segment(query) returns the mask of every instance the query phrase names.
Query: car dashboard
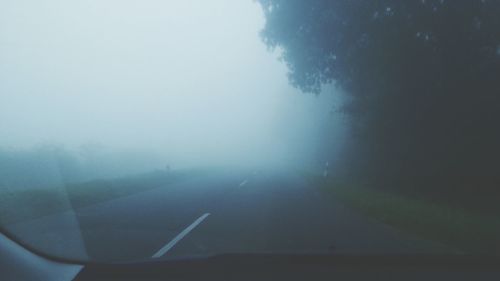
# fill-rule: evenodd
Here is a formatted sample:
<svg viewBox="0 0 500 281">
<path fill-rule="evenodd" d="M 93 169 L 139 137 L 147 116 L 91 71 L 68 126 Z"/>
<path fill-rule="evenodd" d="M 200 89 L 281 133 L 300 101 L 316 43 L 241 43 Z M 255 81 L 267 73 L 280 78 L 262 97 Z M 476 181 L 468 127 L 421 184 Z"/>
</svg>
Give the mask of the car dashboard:
<svg viewBox="0 0 500 281">
<path fill-rule="evenodd" d="M 500 260 L 496 257 L 491 257 L 424 255 L 397 255 L 381 256 L 293 254 L 228 254 L 172 260 L 159 259 L 126 263 L 83 263 L 63 260 L 46 256 L 13 241 L 10 237 L 0 234 L 0 279 L 11 281 L 112 281 L 116 280 L 135 281 L 188 280 L 353 280 L 500 280 Z"/>
</svg>

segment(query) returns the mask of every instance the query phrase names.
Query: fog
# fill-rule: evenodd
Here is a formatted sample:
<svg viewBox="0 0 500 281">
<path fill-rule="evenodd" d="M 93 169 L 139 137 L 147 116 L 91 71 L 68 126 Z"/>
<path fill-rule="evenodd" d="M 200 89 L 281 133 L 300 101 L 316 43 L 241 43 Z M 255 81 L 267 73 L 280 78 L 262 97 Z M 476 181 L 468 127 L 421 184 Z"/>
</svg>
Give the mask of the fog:
<svg viewBox="0 0 500 281">
<path fill-rule="evenodd" d="M 326 135 L 330 150 L 342 137 L 331 137 L 342 131 L 342 121 L 334 118 L 338 96 L 330 94 L 316 96 L 302 93 L 288 84 L 286 64 L 280 61 L 280 50 L 268 50 L 258 34 L 265 24 L 261 7 L 252 0 L 132 1 L 117 0 L 67 1 L 39 1 L 18 0 L 0 2 L 0 148 L 10 150 L 25 150 L 42 145 L 53 144 L 75 152 L 94 146 L 107 151 L 125 151 L 151 158 L 151 166 L 187 167 L 213 165 L 317 165 L 324 162 L 322 143 Z"/>
<path fill-rule="evenodd" d="M 51 256 L 76 261 L 108 262 L 202 256 L 232 252 L 356 254 L 456 253 L 478 255 L 500 253 L 499 195 L 500 121 L 500 1 L 388 0 L 369 1 L 231 0 L 0 0 L 0 224 L 24 245 Z M 182 245 L 165 255 L 182 238 Z"/>
</svg>

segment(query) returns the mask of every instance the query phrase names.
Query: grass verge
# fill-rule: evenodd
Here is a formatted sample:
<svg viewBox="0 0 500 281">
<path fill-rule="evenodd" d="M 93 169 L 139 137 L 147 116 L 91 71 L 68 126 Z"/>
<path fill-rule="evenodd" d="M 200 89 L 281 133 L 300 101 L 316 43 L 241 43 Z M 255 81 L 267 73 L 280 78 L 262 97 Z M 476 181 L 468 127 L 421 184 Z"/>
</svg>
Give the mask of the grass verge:
<svg viewBox="0 0 500 281">
<path fill-rule="evenodd" d="M 43 188 L 35 188 L 23 190 L 0 190 L 0 225 L 4 226 L 10 224 L 72 209 L 76 209 L 102 202 L 150 190 L 187 179 L 199 175 L 203 171 L 186 170 L 169 172 L 159 171 L 128 177 L 113 179 L 101 179 L 82 183 L 68 184 L 64 186 Z"/>
<path fill-rule="evenodd" d="M 454 208 L 441 204 L 414 199 L 357 185 L 343 183 L 325 179 L 321 177 L 313 177 L 313 181 L 326 195 L 336 199 L 370 217 L 401 230 L 414 234 L 421 238 L 440 242 L 451 247 L 458 249 L 468 254 L 491 254 L 498 255 L 500 251 L 500 217 L 480 215 L 470 210 Z"/>
</svg>

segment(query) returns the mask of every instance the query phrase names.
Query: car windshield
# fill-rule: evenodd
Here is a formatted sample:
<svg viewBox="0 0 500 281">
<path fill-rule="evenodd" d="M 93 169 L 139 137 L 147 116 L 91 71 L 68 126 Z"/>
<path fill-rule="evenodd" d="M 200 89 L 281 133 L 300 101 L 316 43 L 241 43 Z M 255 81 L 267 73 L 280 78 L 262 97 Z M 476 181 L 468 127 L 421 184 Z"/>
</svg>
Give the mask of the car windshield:
<svg viewBox="0 0 500 281">
<path fill-rule="evenodd" d="M 0 2 L 0 229 L 23 245 L 53 257 L 81 261 L 114 262 L 196 257 L 230 253 L 267 253 L 377 255 L 498 255 L 500 251 L 500 129 L 500 0 L 385 0 L 373 1 L 351 0 L 167 0 L 112 0 L 58 1 L 4 0 Z"/>
</svg>

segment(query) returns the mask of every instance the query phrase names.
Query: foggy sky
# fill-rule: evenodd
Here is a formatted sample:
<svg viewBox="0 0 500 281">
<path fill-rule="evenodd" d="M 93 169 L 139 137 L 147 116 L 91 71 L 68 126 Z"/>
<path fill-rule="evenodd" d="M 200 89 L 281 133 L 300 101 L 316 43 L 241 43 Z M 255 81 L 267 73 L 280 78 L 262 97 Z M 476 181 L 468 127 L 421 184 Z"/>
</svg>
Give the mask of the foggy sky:
<svg viewBox="0 0 500 281">
<path fill-rule="evenodd" d="M 295 161 L 312 157 L 317 153 L 315 149 L 326 123 L 330 122 L 333 96 L 329 95 L 312 96 L 301 93 L 288 84 L 285 65 L 278 60 L 279 54 L 266 49 L 258 35 L 265 22 L 259 6 L 251 0 L 184 1 L 136 0 L 44 1 L 11 0 L 0 2 L 0 147 L 26 147 L 42 143 L 60 143 L 72 149 L 89 142 L 122 149 L 143 149 L 157 152 L 175 163 L 201 164 L 226 162 Z"/>
</svg>

